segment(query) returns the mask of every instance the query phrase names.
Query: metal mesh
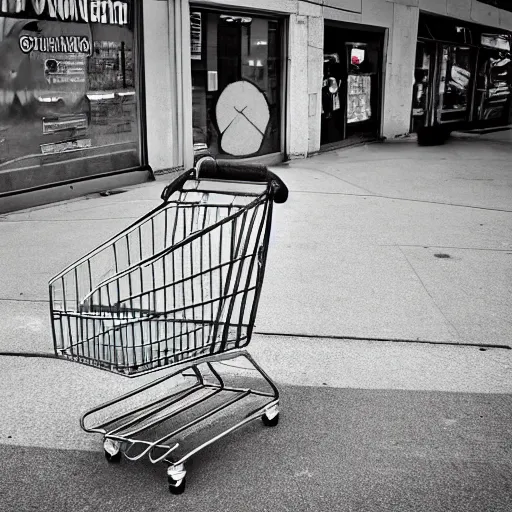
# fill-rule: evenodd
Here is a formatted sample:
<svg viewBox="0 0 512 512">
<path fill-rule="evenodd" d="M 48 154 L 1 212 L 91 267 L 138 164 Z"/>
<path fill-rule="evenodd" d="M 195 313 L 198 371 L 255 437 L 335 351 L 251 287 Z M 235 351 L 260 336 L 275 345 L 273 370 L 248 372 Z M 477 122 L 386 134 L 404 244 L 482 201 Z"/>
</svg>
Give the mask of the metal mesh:
<svg viewBox="0 0 512 512">
<path fill-rule="evenodd" d="M 51 309 L 56 354 L 61 357 L 128 375 L 138 374 L 185 361 L 244 347 L 249 343 L 263 276 L 272 209 L 268 186 L 253 186 L 258 190 L 219 190 L 212 180 L 186 182 L 186 189 L 174 194 L 170 200 L 85 257 L 69 267 L 50 282 Z"/>
</svg>

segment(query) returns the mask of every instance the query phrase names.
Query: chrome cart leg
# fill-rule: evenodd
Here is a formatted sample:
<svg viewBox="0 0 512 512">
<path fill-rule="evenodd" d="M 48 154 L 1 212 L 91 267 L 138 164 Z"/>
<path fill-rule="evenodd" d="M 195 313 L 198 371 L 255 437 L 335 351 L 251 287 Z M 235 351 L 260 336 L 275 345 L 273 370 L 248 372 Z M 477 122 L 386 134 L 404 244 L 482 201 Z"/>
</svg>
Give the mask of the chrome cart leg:
<svg viewBox="0 0 512 512">
<path fill-rule="evenodd" d="M 256 362 L 250 355 L 247 351 L 243 351 L 240 355 L 246 358 L 260 374 L 262 376 L 272 389 L 274 395 L 275 401 L 268 406 L 264 411 L 262 417 L 263 424 L 268 427 L 274 427 L 278 425 L 279 421 L 279 392 L 276 386 L 270 378 L 266 373 Z"/>
<path fill-rule="evenodd" d="M 121 442 L 119 441 L 113 440 L 109 438 L 105 438 L 103 444 L 105 455 L 107 461 L 112 463 L 116 463 L 120 462 L 121 458 Z"/>
<path fill-rule="evenodd" d="M 172 494 L 181 494 L 184 492 L 186 483 L 186 473 L 185 466 L 182 462 L 181 464 L 172 464 L 168 467 L 167 471 L 169 490 Z"/>
<path fill-rule="evenodd" d="M 276 403 L 265 410 L 265 411 L 262 417 L 263 424 L 268 427 L 273 427 L 278 425 L 279 419 L 279 405 L 280 404 Z"/>
</svg>

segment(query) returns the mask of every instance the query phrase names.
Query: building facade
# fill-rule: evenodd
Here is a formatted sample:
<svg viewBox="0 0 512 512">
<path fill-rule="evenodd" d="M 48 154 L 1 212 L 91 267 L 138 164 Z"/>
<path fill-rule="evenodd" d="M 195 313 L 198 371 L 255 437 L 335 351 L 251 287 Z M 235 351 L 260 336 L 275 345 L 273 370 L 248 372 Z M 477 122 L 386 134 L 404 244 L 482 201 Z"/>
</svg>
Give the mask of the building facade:
<svg viewBox="0 0 512 512">
<path fill-rule="evenodd" d="M 171 11 L 170 22 L 171 44 L 176 55 L 169 74 L 174 82 L 168 84 L 180 100 L 172 126 L 177 130 L 184 129 L 174 154 L 180 157 L 164 163 L 170 156 L 155 145 L 155 155 L 160 155 L 162 168 L 186 166 L 192 161 L 191 148 L 206 148 L 219 159 L 245 159 L 269 162 L 305 157 L 319 151 L 362 140 L 397 138 L 416 131 L 423 126 L 442 126 L 449 129 L 508 124 L 511 120 L 511 89 L 510 49 L 512 26 L 512 11 L 497 0 L 259 0 L 216 0 L 155 2 L 147 3 L 164 18 L 166 7 Z M 165 116 L 173 109 L 170 105 L 158 115 Z M 148 135 L 148 144 L 157 139 Z"/>
<path fill-rule="evenodd" d="M 200 0 L 147 0 L 139 1 L 61 0 L 0 0 L 0 211 L 143 181 L 152 175 L 191 167 L 195 150 L 207 150 L 220 159 L 254 160 L 269 163 L 306 156 L 355 141 L 397 138 L 426 127 L 441 125 L 448 128 L 507 125 L 511 120 L 510 35 L 512 31 L 512 10 L 502 0 Z"/>
</svg>

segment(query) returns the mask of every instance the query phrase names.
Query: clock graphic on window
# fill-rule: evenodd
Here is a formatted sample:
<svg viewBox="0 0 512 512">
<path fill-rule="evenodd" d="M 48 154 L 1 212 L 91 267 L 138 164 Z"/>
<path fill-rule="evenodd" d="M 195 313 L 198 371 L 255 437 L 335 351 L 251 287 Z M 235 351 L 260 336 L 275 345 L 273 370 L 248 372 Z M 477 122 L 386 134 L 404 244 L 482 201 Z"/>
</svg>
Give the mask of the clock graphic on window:
<svg viewBox="0 0 512 512">
<path fill-rule="evenodd" d="M 217 124 L 221 133 L 221 147 L 224 152 L 233 156 L 248 156 L 258 152 L 262 145 L 270 118 L 269 106 L 264 94 L 254 85 L 248 81 L 242 80 L 230 84 L 224 89 L 219 98 L 216 107 Z"/>
</svg>

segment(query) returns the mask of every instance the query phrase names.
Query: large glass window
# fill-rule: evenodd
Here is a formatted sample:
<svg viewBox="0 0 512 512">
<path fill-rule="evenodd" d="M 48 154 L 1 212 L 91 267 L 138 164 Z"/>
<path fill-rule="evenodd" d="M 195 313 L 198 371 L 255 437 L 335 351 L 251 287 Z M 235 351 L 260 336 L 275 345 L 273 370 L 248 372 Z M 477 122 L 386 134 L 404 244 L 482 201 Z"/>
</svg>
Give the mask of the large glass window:
<svg viewBox="0 0 512 512">
<path fill-rule="evenodd" d="M 477 107 L 476 111 L 477 119 L 485 121 L 495 119 L 507 124 L 510 107 L 510 101 L 512 89 L 512 60 L 510 38 L 502 35 L 482 34 L 481 39 L 483 46 L 479 53 L 477 81 Z"/>
<path fill-rule="evenodd" d="M 281 48 L 282 26 L 280 20 L 225 12 L 213 12 L 191 9 L 191 43 L 193 103 L 194 148 L 208 148 L 213 155 L 225 158 L 240 158 L 279 152 L 281 148 L 280 132 L 281 128 Z"/>
<path fill-rule="evenodd" d="M 453 128 L 465 126 L 469 123 L 477 123 L 481 126 L 508 124 L 512 99 L 512 58 L 511 54 L 512 40 L 510 33 L 497 33 L 492 29 L 472 24 L 462 24 L 457 20 L 420 13 L 412 105 L 412 130 L 416 131 L 422 126 L 430 127 L 439 124 L 453 123 Z"/>
<path fill-rule="evenodd" d="M 470 48 L 464 47 L 454 47 L 446 46 L 443 48 L 442 61 L 442 70 L 444 73 L 441 78 L 440 88 L 440 92 L 443 96 L 443 109 L 465 110 L 468 108 L 470 91 L 469 87 L 471 78 L 471 57 Z"/>
<path fill-rule="evenodd" d="M 440 68 L 438 122 L 445 122 L 466 121 L 471 104 L 471 94 L 472 76 L 474 57 L 474 51 L 469 47 L 446 45 L 442 45 Z"/>
<path fill-rule="evenodd" d="M 80 2 L 64 0 L 60 2 L 0 2 L 0 193 L 58 182 L 140 165 L 138 107 L 134 30 L 135 22 L 133 1 L 93 2 Z"/>
</svg>

